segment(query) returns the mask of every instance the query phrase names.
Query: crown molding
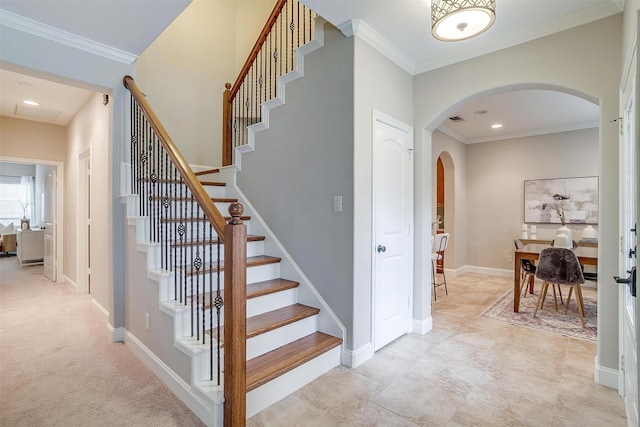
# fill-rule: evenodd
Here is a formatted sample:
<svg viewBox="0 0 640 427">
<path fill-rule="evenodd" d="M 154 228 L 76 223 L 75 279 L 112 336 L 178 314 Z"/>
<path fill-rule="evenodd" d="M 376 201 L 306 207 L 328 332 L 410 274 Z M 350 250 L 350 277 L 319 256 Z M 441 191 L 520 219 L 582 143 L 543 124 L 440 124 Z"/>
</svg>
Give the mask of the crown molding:
<svg viewBox="0 0 640 427">
<path fill-rule="evenodd" d="M 137 59 L 137 55 L 80 36 L 4 10 L 0 8 L 0 25 L 21 31 L 71 47 L 97 55 L 115 61 L 129 65 Z"/>
<path fill-rule="evenodd" d="M 624 3 L 620 1 L 609 1 L 567 16 L 559 18 L 538 26 L 530 31 L 523 33 L 519 33 L 497 42 L 489 42 L 458 50 L 452 54 L 442 56 L 433 60 L 429 60 L 418 63 L 415 68 L 415 74 L 418 74 L 430 71 L 487 54 L 493 52 L 514 46 L 546 36 L 605 18 L 623 11 L 624 7 Z"/>
<path fill-rule="evenodd" d="M 410 74 L 415 76 L 415 62 L 388 41 L 371 27 L 363 21 L 359 19 L 353 19 L 342 24 L 337 28 L 347 37 L 356 36 L 370 45 Z"/>
</svg>

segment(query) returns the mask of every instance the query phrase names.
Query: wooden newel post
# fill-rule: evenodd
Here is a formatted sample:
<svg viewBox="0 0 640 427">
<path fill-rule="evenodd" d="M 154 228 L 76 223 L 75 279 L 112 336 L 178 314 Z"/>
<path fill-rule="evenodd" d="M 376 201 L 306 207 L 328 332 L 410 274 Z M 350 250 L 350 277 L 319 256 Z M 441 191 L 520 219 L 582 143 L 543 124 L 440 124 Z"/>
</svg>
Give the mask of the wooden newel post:
<svg viewBox="0 0 640 427">
<path fill-rule="evenodd" d="M 232 164 L 232 105 L 230 99 L 230 91 L 232 87 L 230 83 L 225 83 L 225 90 L 223 94 L 223 109 L 222 138 L 222 161 L 224 167 Z"/>
<path fill-rule="evenodd" d="M 224 427 L 244 427 L 246 423 L 246 244 L 246 227 L 240 218 L 244 209 L 240 203 L 232 203 L 229 208 L 229 212 L 232 218 L 225 227 L 224 236 L 224 369 Z"/>
</svg>

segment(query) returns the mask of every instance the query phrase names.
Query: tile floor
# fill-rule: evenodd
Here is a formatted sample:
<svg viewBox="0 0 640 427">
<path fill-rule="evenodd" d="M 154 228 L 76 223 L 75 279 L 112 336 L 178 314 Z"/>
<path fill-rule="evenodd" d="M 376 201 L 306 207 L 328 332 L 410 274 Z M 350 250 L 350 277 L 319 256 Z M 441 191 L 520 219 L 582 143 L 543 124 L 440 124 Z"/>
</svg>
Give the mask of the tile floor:
<svg viewBox="0 0 640 427">
<path fill-rule="evenodd" d="M 444 288 L 438 288 L 438 300 L 433 306 L 434 329 L 426 335 L 408 334 L 377 352 L 373 358 L 355 369 L 338 367 L 274 405 L 248 420 L 248 426 L 496 426 L 539 426 L 622 427 L 627 425 L 623 401 L 614 390 L 595 384 L 593 378 L 596 344 L 549 333 L 520 327 L 480 317 L 482 311 L 512 286 L 510 279 L 471 274 L 448 279 L 449 295 L 445 297 Z M 596 291 L 585 289 L 585 294 Z"/>
</svg>

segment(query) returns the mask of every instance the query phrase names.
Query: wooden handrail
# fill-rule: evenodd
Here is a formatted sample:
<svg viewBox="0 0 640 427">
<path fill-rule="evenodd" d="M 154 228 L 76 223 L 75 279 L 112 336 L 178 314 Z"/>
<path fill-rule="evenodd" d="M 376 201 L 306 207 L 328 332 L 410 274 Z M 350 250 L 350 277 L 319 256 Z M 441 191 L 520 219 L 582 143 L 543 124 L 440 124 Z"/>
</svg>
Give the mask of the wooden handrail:
<svg viewBox="0 0 640 427">
<path fill-rule="evenodd" d="M 270 33 L 272 28 L 279 16 L 283 7 L 287 2 L 287 0 L 277 0 L 276 4 L 255 43 L 236 80 L 232 86 L 229 93 L 229 101 L 233 100 L 258 55 L 263 45 Z"/>
<path fill-rule="evenodd" d="M 219 236 L 224 241 L 226 221 L 213 202 L 182 155 L 154 112 L 131 76 L 125 76 L 123 79 L 123 84 L 130 92 L 138 104 L 157 136 L 162 145 L 173 162 L 178 172 L 191 192 L 209 221 L 212 225 Z"/>
</svg>

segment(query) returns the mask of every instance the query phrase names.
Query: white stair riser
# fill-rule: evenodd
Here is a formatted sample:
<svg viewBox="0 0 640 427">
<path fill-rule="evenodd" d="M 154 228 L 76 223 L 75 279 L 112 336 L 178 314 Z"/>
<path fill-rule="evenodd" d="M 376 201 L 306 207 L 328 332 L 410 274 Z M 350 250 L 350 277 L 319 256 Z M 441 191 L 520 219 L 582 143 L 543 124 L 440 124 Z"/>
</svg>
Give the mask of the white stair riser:
<svg viewBox="0 0 640 427">
<path fill-rule="evenodd" d="M 204 186 L 205 190 L 210 197 L 213 198 L 224 198 L 225 196 L 226 191 L 224 186 Z M 216 181 L 215 179 L 211 179 L 211 181 Z"/>
<path fill-rule="evenodd" d="M 247 394 L 247 419 L 282 399 L 340 364 L 340 345 L 277 378 L 252 391 Z"/>
<path fill-rule="evenodd" d="M 194 198 L 193 205 L 190 199 L 182 200 L 177 200 L 173 199 L 174 195 L 170 194 L 168 203 L 166 209 L 162 200 L 154 200 L 153 205 L 144 208 L 149 209 L 156 215 L 160 215 L 164 218 L 172 218 L 189 216 L 193 213 L 194 216 L 202 216 L 202 212 Z M 223 216 L 228 216 L 231 202 L 214 202 L 215 206 Z"/>
<path fill-rule="evenodd" d="M 248 339 L 246 349 L 248 360 L 283 346 L 293 341 L 304 337 L 317 331 L 318 325 L 317 314 L 316 315 L 303 319 Z"/>
<path fill-rule="evenodd" d="M 216 262 L 218 251 L 217 244 L 204 244 L 200 243 L 181 248 L 170 248 L 171 256 L 175 265 L 179 266 L 180 265 L 190 264 L 193 258 L 199 253 L 201 258 L 205 258 L 207 262 L 209 262 L 210 256 L 214 263 Z M 259 256 L 264 254 L 264 241 L 249 241 L 247 244 L 247 257 Z M 224 244 L 220 244 L 220 254 L 222 261 L 224 258 Z"/>
<path fill-rule="evenodd" d="M 181 310 L 175 314 L 175 332 L 176 338 L 191 338 L 195 339 L 196 330 L 200 328 L 200 338 L 202 338 L 202 310 L 197 311 L 196 313 L 194 305 L 194 313 L 191 312 L 191 306 L 189 305 L 183 310 Z M 210 310 L 205 310 L 205 329 L 209 329 Z M 194 337 L 191 336 L 192 330 L 192 322 L 194 327 L 193 329 Z"/>
<path fill-rule="evenodd" d="M 294 288 L 254 298 L 248 299 L 246 307 L 247 317 L 251 317 L 270 311 L 294 304 L 298 302 L 298 293 L 297 288 Z"/>
<path fill-rule="evenodd" d="M 252 268 L 247 268 L 247 274 L 246 279 L 247 283 L 255 283 L 268 280 L 275 279 L 280 277 L 280 264 L 278 263 L 264 265 L 251 267 Z"/>
<path fill-rule="evenodd" d="M 205 381 L 212 381 L 217 382 L 218 362 L 216 343 L 214 341 L 213 356 L 212 358 L 208 345 L 206 350 L 201 352 L 196 353 L 193 357 L 192 366 L 192 384 L 196 384 Z M 222 349 L 220 349 L 220 370 L 224 369 L 224 353 Z M 211 370 L 211 365 L 213 362 L 213 370 Z M 213 377 L 211 377 L 211 372 L 213 372 Z"/>
<path fill-rule="evenodd" d="M 163 239 L 170 239 L 176 242 L 183 240 L 191 241 L 196 239 L 196 237 L 200 239 L 207 239 L 215 238 L 217 235 L 208 222 L 204 221 L 204 220 L 192 222 L 185 217 L 184 222 L 185 229 L 182 238 L 178 232 L 178 227 L 179 223 L 175 222 L 167 223 L 164 227 L 166 231 L 163 231 Z M 244 223 L 247 227 L 247 233 L 250 234 L 250 221 L 244 221 Z M 143 241 L 148 241 L 149 239 L 147 234 Z M 171 229 L 168 227 L 174 227 Z"/>
<path fill-rule="evenodd" d="M 255 283 L 278 278 L 280 274 L 280 265 L 276 263 L 257 266 L 247 268 L 247 283 Z M 208 291 L 211 280 L 213 280 L 213 286 L 215 290 L 217 287 L 217 272 L 212 274 L 208 274 L 193 275 L 193 288 L 195 293 L 196 282 L 198 282 L 201 290 L 204 289 L 204 292 Z M 186 295 L 191 295 L 191 277 L 187 277 Z M 169 286 L 168 295 L 173 295 L 173 282 L 167 282 Z M 224 287 L 224 270 L 220 274 L 220 279 L 221 287 Z M 181 283 L 181 286 L 184 290 L 184 283 Z"/>
</svg>

